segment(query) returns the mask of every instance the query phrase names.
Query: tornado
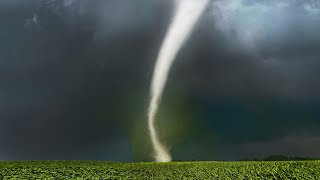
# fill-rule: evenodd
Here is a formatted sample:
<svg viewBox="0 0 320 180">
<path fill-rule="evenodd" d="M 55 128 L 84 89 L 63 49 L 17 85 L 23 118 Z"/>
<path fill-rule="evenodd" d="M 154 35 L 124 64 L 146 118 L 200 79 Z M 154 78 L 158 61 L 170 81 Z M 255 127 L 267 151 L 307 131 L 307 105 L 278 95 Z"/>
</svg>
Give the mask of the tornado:
<svg viewBox="0 0 320 180">
<path fill-rule="evenodd" d="M 160 141 L 156 127 L 155 123 L 157 112 L 158 111 L 162 96 L 168 78 L 169 72 L 174 61 L 177 55 L 181 48 L 185 43 L 191 34 L 194 27 L 201 16 L 210 0 L 175 0 L 175 14 L 161 46 L 155 66 L 152 80 L 150 89 L 150 93 L 151 97 L 147 117 L 148 115 L 148 125 L 151 141 L 153 148 L 153 157 L 156 162 L 170 162 L 172 159 L 168 148 Z"/>
</svg>

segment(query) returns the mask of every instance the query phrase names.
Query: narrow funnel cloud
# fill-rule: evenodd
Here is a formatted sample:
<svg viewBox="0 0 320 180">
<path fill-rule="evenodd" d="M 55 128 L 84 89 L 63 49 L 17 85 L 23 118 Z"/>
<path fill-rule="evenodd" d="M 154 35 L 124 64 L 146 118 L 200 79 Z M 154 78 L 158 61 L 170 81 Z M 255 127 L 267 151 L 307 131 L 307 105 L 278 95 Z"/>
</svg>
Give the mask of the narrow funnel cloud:
<svg viewBox="0 0 320 180">
<path fill-rule="evenodd" d="M 166 84 L 170 69 L 179 51 L 183 45 L 189 37 L 194 27 L 208 4 L 209 0 L 176 0 L 176 13 L 171 24 L 163 42 L 162 46 L 157 59 L 153 76 L 151 87 L 151 98 L 149 106 L 148 117 L 148 125 L 150 133 L 150 136 L 154 151 L 154 157 L 155 161 L 160 162 L 170 162 L 172 158 L 167 148 L 160 141 L 155 126 L 155 120 L 156 116 L 161 100 L 162 95 Z"/>
</svg>

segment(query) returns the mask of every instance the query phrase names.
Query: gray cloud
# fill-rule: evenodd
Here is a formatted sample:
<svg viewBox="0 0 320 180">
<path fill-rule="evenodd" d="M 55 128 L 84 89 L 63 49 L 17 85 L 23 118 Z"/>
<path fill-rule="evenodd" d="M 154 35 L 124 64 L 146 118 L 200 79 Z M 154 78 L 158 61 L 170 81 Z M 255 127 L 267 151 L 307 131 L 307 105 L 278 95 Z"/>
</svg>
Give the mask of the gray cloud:
<svg viewBox="0 0 320 180">
<path fill-rule="evenodd" d="M 191 88 L 203 87 L 198 89 L 203 92 L 203 90 L 211 92 L 217 96 L 225 95 L 232 96 L 257 96 L 261 98 L 265 97 L 279 97 L 295 99 L 315 98 L 319 98 L 319 83 L 317 83 L 315 74 L 320 65 L 318 58 L 320 54 L 316 48 L 320 45 L 319 40 L 320 20 L 319 16 L 312 14 L 305 9 L 306 5 L 314 8 L 318 8 L 318 1 L 244 1 L 214 1 L 210 11 L 203 21 L 206 26 L 201 27 L 202 35 L 197 35 L 197 39 L 193 39 L 192 45 L 186 47 L 186 54 L 189 53 L 184 59 L 195 59 L 190 64 L 191 71 L 186 69 L 186 72 L 191 73 L 195 71 L 195 74 L 185 75 L 180 76 L 190 76 L 190 81 L 196 82 Z M 202 63 L 210 70 L 202 71 Z M 187 62 L 185 65 L 188 68 Z"/>
<path fill-rule="evenodd" d="M 172 14 L 172 1 L 146 0 L 70 0 L 58 1 L 46 0 L 38 1 L 2 0 L 0 4 L 0 8 L 4 7 L 0 17 L 3 27 L 0 32 L 0 99 L 0 145 L 3 159 L 49 159 L 72 158 L 83 159 L 90 158 L 120 160 L 132 160 L 136 156 L 131 154 L 131 148 L 143 155 L 148 154 L 148 150 L 134 147 L 140 133 L 139 128 L 145 128 L 136 119 L 143 120 L 148 96 L 148 90 L 154 59 Z M 295 148 L 294 142 L 310 144 L 303 151 L 298 149 L 295 154 L 314 155 L 316 149 L 306 139 L 281 140 L 296 129 L 303 135 L 309 131 L 315 133 L 311 139 L 316 139 L 319 128 L 319 111 L 320 85 L 318 81 L 319 73 L 320 18 L 318 13 L 319 1 L 256 1 L 250 0 L 232 1 L 213 1 L 188 43 L 180 54 L 171 74 L 165 100 L 169 109 L 176 109 L 177 119 L 188 111 L 198 118 L 190 119 L 199 129 L 189 129 L 191 135 L 180 135 L 179 137 L 186 140 L 172 147 L 175 154 L 183 159 L 202 153 L 199 159 L 215 158 L 210 152 L 221 147 L 227 152 L 239 146 L 243 150 L 223 156 L 230 159 L 249 155 L 242 152 L 251 147 L 252 154 L 262 151 L 265 143 L 271 147 L 262 153 L 272 153 L 279 145 L 278 141 L 286 146 Z M 176 107 L 179 101 L 183 101 L 183 107 Z M 103 156 L 102 150 L 111 155 Z M 108 147 L 114 147 L 111 151 L 107 151 Z M 118 153 L 126 154 L 121 157 Z"/>
</svg>

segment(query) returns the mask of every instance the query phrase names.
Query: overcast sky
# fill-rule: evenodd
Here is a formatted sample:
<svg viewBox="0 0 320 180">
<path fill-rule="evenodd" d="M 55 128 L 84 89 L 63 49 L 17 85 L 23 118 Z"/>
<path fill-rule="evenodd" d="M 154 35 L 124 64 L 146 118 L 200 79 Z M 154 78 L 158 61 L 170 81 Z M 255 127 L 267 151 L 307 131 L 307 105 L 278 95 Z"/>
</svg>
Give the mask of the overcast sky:
<svg viewBox="0 0 320 180">
<path fill-rule="evenodd" d="M 151 160 L 151 149 L 147 130 L 146 115 L 149 93 L 149 85 L 157 53 L 174 12 L 173 0 L 0 0 L 0 160 L 51 159 L 83 159 L 125 161 L 144 161 Z M 195 29 L 193 34 L 181 51 L 172 69 L 158 119 L 161 138 L 171 149 L 174 160 L 212 160 L 216 159 L 235 160 L 243 158 L 263 157 L 273 154 L 320 157 L 320 11 L 320 0 L 216 0 L 211 3 Z"/>
</svg>

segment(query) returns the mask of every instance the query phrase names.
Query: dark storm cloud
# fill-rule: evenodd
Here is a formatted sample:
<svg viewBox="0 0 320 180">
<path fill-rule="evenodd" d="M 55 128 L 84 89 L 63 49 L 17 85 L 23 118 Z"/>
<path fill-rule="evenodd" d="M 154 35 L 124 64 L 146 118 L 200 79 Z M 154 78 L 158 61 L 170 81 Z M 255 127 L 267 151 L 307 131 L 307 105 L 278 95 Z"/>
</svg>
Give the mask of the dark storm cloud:
<svg viewBox="0 0 320 180">
<path fill-rule="evenodd" d="M 132 160 L 132 156 L 129 152 L 131 144 L 129 135 L 133 117 L 125 115 L 130 111 L 144 111 L 144 105 L 129 108 L 129 104 L 134 104 L 129 100 L 141 89 L 141 83 L 149 79 L 141 73 L 146 72 L 142 63 L 146 61 L 146 57 L 158 39 L 150 37 L 153 29 L 145 30 L 131 31 L 130 28 L 135 29 L 136 20 L 139 26 L 153 26 L 149 21 L 136 17 L 140 12 L 135 3 L 149 5 L 142 1 L 119 3 L 115 1 L 88 1 L 84 0 L 74 1 L 44 1 L 1 1 L 1 7 L 6 10 L 1 12 L 2 28 L 0 35 L 1 39 L 1 129 L 1 152 L 3 159 L 84 159 L 89 158 L 111 160 Z M 166 7 L 155 1 L 158 6 L 150 6 L 153 10 L 145 9 L 158 23 Z M 104 40 L 98 34 L 105 33 L 109 41 Z M 110 14 L 106 14 L 101 6 L 106 8 Z M 128 155 L 119 155 L 115 152 L 122 152 Z M 144 97 L 141 97 L 140 103 L 144 103 Z M 115 2 L 114 8 L 110 7 Z M 115 31 L 107 31 L 111 28 Z M 119 12 L 125 9 L 122 14 Z"/>
<path fill-rule="evenodd" d="M 320 20 L 317 11 L 311 13 L 306 7 L 311 6 L 310 3 L 299 3 L 297 1 L 216 1 L 201 24 L 201 33 L 194 35 L 182 56 L 180 61 L 183 66 L 188 59 L 193 59 L 194 63 L 189 70 L 192 72 L 196 70 L 194 66 L 200 66 L 199 72 L 190 75 L 191 80 L 195 80 L 198 85 L 194 85 L 195 88 L 199 86 L 211 86 L 197 89 L 213 92 L 218 92 L 216 96 L 225 95 L 255 95 L 261 97 L 278 96 L 296 98 L 313 98 L 319 96 L 319 86 L 316 82 L 315 73 L 319 66 L 318 55 L 319 38 Z M 212 70 L 203 70 L 200 68 L 206 68 Z M 314 5 L 313 9 L 319 7 Z"/>
<path fill-rule="evenodd" d="M 209 12 L 202 21 L 199 28 L 179 58 L 173 74 L 171 85 L 188 94 L 192 98 L 191 103 L 196 107 L 191 111 L 200 111 L 206 131 L 212 132 L 214 139 L 210 141 L 205 135 L 192 142 L 196 143 L 205 139 L 213 144 L 217 143 L 216 149 L 219 149 L 220 144 L 237 144 L 236 147 L 242 144 L 257 142 L 266 143 L 280 139 L 296 132 L 304 134 L 310 132 L 319 135 L 319 114 L 320 84 L 317 79 L 320 66 L 319 58 L 320 54 L 318 50 L 320 39 L 318 32 L 320 27 L 319 1 L 233 1 L 216 1 Z M 288 144 L 279 142 L 277 147 L 281 149 L 285 148 Z M 309 151 L 311 156 L 313 149 L 308 146 L 305 150 L 305 154 Z M 262 153 L 274 153 L 269 148 Z M 289 147 L 298 148 L 298 143 Z M 207 145 L 206 149 L 215 149 Z M 257 148 L 257 152 L 262 150 Z"/>
<path fill-rule="evenodd" d="M 85 159 L 118 160 L 149 159 L 149 151 L 144 112 L 146 108 L 149 82 L 156 54 L 173 12 L 172 1 L 146 0 L 37 0 L 30 1 L 14 0 L 1 0 L 0 5 L 1 13 L 0 48 L 0 120 L 0 159 Z M 274 147 L 285 150 L 285 146 L 294 148 L 304 143 L 309 144 L 303 151 L 303 155 L 315 155 L 311 143 L 290 136 L 298 132 L 303 135 L 308 131 L 313 132 L 312 137 L 317 138 L 320 126 L 319 103 L 320 96 L 319 71 L 320 19 L 319 1 L 274 1 L 232 0 L 230 1 L 213 1 L 191 38 L 180 54 L 173 68 L 160 115 L 171 128 L 164 137 L 172 137 L 172 151 L 177 159 L 206 159 L 217 158 L 234 159 L 261 151 L 266 144 L 272 146 L 262 154 L 273 153 Z M 242 153 L 248 148 L 255 149 L 246 154 Z M 239 148 L 239 151 L 232 154 L 229 150 Z M 282 140 L 290 137 L 290 141 Z"/>
<path fill-rule="evenodd" d="M 320 7 L 315 1 L 286 1 L 216 1 L 213 7 L 213 11 L 215 23 L 215 28 L 219 30 L 217 34 L 224 36 L 223 41 L 226 41 L 224 48 L 230 50 L 223 53 L 228 53 L 245 62 L 234 68 L 249 72 L 244 72 L 257 83 L 262 81 L 263 91 L 271 92 L 273 96 L 289 96 L 293 97 L 319 96 L 319 86 L 312 83 L 307 88 L 305 82 L 312 79 L 316 84 L 314 73 L 314 69 L 319 67 L 319 62 L 317 58 L 319 55 L 317 48 L 320 44 L 318 31 L 320 30 L 320 19 L 317 11 Z M 251 64 L 254 75 L 249 75 L 250 71 L 246 64 Z M 240 61 L 234 60 L 236 64 Z M 261 84 L 257 84 L 260 88 Z"/>
</svg>

